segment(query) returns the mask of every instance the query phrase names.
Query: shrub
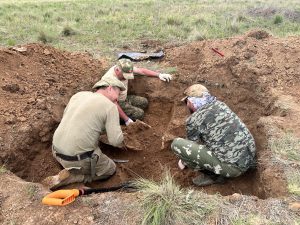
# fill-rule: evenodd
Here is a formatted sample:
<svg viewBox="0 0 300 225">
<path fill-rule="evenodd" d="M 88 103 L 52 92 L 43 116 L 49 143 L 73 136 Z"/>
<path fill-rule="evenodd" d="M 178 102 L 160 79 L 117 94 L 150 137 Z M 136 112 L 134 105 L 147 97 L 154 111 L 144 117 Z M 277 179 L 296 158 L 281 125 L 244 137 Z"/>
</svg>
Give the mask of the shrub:
<svg viewBox="0 0 300 225">
<path fill-rule="evenodd" d="M 44 43 L 44 44 L 52 42 L 54 38 L 51 36 L 47 34 L 43 31 L 42 30 L 39 34 L 38 39 L 40 41 Z"/>
<path fill-rule="evenodd" d="M 279 24 L 283 22 L 283 17 L 280 15 L 276 15 L 273 22 L 275 23 L 273 24 Z"/>
<path fill-rule="evenodd" d="M 16 41 L 12 39 L 10 39 L 7 41 L 7 45 L 12 46 L 16 45 Z"/>
<path fill-rule="evenodd" d="M 63 28 L 62 35 L 65 36 L 71 36 L 76 34 L 77 33 L 74 29 L 69 26 L 67 26 Z"/>
<path fill-rule="evenodd" d="M 168 25 L 177 26 L 181 25 L 183 22 L 177 18 L 173 17 L 168 17 L 166 22 Z"/>
</svg>

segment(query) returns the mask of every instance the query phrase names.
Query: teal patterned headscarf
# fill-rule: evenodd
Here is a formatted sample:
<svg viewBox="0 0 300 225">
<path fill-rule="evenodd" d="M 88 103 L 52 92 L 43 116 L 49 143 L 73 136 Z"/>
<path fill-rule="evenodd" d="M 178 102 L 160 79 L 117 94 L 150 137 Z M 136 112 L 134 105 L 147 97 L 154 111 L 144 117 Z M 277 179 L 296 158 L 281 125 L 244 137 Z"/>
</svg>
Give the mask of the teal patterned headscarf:
<svg viewBox="0 0 300 225">
<path fill-rule="evenodd" d="M 203 95 L 203 97 L 189 97 L 187 98 L 193 105 L 196 110 L 198 110 L 198 109 L 203 107 L 203 106 L 216 100 L 216 97 L 213 96 L 208 93 L 209 92 L 204 92 Z"/>
</svg>

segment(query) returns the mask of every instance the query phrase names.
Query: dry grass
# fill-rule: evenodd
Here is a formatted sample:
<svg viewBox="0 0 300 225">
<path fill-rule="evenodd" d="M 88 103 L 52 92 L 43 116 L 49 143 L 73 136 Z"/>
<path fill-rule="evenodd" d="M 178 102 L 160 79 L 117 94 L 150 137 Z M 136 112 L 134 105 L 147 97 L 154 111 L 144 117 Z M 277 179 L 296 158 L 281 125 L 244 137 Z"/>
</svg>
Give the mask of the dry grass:
<svg viewBox="0 0 300 225">
<path fill-rule="evenodd" d="M 269 199 L 265 201 L 260 201 L 258 202 L 256 196 L 246 196 L 242 195 L 240 198 L 230 201 L 224 204 L 220 205 L 220 210 L 215 224 L 222 225 L 255 225 L 288 224 L 297 224 L 297 214 L 289 211 L 286 204 L 283 200 L 277 199 Z"/>
<path fill-rule="evenodd" d="M 287 188 L 290 193 L 297 196 L 300 196 L 300 168 L 299 170 L 300 164 L 299 162 L 300 158 L 300 139 L 295 136 L 292 132 L 288 132 L 283 134 L 280 138 L 272 137 L 269 141 L 269 146 L 271 150 L 275 153 L 275 162 L 278 162 L 283 165 L 287 182 Z"/>
<path fill-rule="evenodd" d="M 300 139 L 294 136 L 293 133 L 289 132 L 288 132 L 284 134 L 279 138 L 275 137 L 270 139 L 269 145 L 270 149 L 280 156 L 282 156 L 282 157 L 292 161 L 299 161 L 300 159 L 300 150 L 299 152 L 300 146 Z"/>
<path fill-rule="evenodd" d="M 295 195 L 300 196 L 300 169 L 297 170 L 293 169 L 289 169 L 291 170 L 287 170 L 286 175 L 287 173 L 288 189 L 290 193 Z"/>
<path fill-rule="evenodd" d="M 34 200 L 35 198 L 35 196 L 38 190 L 38 187 L 34 184 L 29 184 L 31 185 L 27 186 L 27 190 L 26 191 L 29 198 L 29 199 Z"/>
<path fill-rule="evenodd" d="M 144 179 L 139 179 L 136 183 L 142 193 L 142 197 L 139 201 L 140 205 L 144 212 L 142 224 L 160 225 L 183 224 L 206 224 L 205 220 L 212 212 L 217 202 L 212 200 L 212 198 L 201 196 L 202 193 L 196 193 L 192 190 L 185 190 L 176 185 L 168 170 L 163 177 L 164 177 L 160 183 L 156 183 L 152 181 Z"/>
<path fill-rule="evenodd" d="M 0 168 L 0 174 L 4 173 L 8 171 L 5 166 L 6 165 L 1 165 Z"/>
</svg>

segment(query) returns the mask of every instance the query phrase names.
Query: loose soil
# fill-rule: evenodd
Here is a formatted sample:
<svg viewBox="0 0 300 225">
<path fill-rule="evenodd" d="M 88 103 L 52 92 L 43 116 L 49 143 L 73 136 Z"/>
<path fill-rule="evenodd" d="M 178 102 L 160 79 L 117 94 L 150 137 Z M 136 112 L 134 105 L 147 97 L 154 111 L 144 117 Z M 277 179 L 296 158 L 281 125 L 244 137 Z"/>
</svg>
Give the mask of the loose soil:
<svg viewBox="0 0 300 225">
<path fill-rule="evenodd" d="M 202 83 L 220 100 L 225 102 L 245 123 L 253 134 L 256 141 L 258 166 L 256 170 L 250 171 L 238 178 L 233 179 L 222 185 L 215 185 L 202 189 L 208 193 L 218 193 L 229 195 L 237 192 L 247 195 L 254 195 L 260 198 L 278 197 L 287 195 L 286 185 L 282 166 L 271 163 L 271 154 L 267 145 L 268 133 L 266 129 L 266 117 L 283 128 L 294 130 L 296 135 L 300 135 L 298 116 L 283 110 L 275 104 L 280 96 L 287 102 L 293 99 L 295 110 L 299 112 L 300 50 L 300 37 L 290 37 L 283 39 L 276 38 L 263 31 L 251 31 L 243 36 L 222 40 L 196 42 L 181 46 L 163 46 L 167 56 L 158 62 L 161 67 L 177 67 L 174 79 L 168 84 L 157 79 L 140 76 L 130 82 L 130 92 L 149 98 L 149 106 L 145 113 L 144 123 L 150 124 L 150 128 L 134 128 L 122 127 L 138 143 L 141 151 L 119 149 L 100 143 L 101 150 L 110 157 L 117 159 L 129 159 L 128 163 L 117 163 L 117 173 L 109 181 L 86 184 L 92 187 L 112 186 L 139 177 L 147 178 L 159 181 L 164 170 L 168 167 L 178 183 L 185 187 L 192 186 L 191 179 L 199 173 L 191 170 L 180 171 L 177 167 L 178 158 L 171 152 L 170 145 L 173 137 L 185 137 L 184 122 L 189 113 L 180 101 L 184 89 L 193 83 Z M 0 163 L 20 178 L 29 182 L 39 183 L 45 177 L 56 174 L 61 168 L 51 155 L 51 142 L 52 136 L 61 119 L 63 111 L 70 97 L 78 91 L 89 90 L 110 65 L 103 60 L 94 59 L 87 54 L 65 52 L 46 45 L 36 44 L 28 44 L 20 48 L 0 49 L 0 69 L 1 73 L 0 90 Z M 224 53 L 224 57 L 214 52 L 213 47 Z M 129 129 L 135 129 L 139 132 L 133 132 Z M 151 47 L 151 42 L 146 46 Z"/>
</svg>

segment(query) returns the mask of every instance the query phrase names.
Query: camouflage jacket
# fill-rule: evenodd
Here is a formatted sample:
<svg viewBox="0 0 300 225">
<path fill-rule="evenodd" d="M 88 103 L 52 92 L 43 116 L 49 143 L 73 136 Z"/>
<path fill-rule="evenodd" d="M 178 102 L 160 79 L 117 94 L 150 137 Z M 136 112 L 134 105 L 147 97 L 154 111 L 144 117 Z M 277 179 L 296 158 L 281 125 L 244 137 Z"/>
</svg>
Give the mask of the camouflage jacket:
<svg viewBox="0 0 300 225">
<path fill-rule="evenodd" d="M 234 164 L 243 171 L 245 171 L 250 167 L 255 167 L 255 144 L 254 139 L 250 132 L 245 125 L 233 111 L 224 103 L 217 100 L 207 104 L 195 112 L 187 119 L 186 123 L 187 139 L 194 141 L 201 141 L 210 149 L 221 162 L 224 162 Z"/>
</svg>

